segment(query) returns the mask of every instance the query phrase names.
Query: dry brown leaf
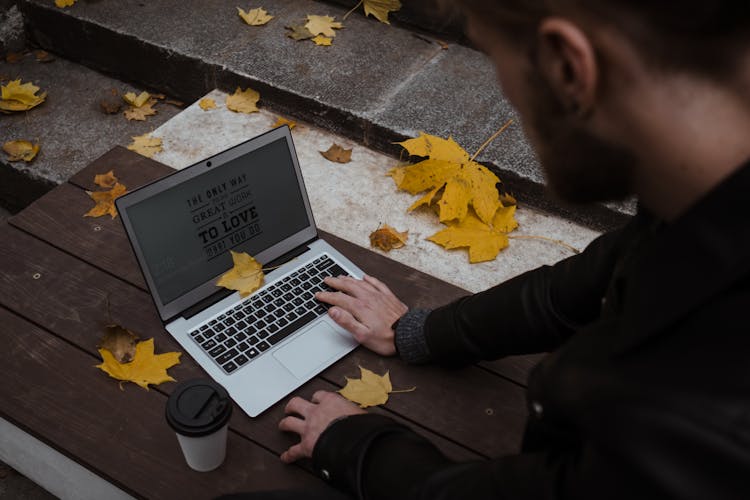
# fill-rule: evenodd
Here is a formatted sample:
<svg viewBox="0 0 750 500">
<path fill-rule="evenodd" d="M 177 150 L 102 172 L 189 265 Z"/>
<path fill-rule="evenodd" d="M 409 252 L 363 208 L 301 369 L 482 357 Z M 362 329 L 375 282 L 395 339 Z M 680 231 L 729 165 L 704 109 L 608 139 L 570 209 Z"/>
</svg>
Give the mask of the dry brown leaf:
<svg viewBox="0 0 750 500">
<path fill-rule="evenodd" d="M 133 92 L 129 92 L 123 95 L 123 98 L 125 102 L 134 107 L 140 107 L 148 103 L 151 98 L 151 96 L 148 92 L 144 91 L 137 95 Z"/>
<path fill-rule="evenodd" d="M 330 161 L 344 164 L 351 162 L 352 149 L 345 149 L 341 146 L 335 143 L 325 152 L 320 151 L 321 155 Z"/>
<path fill-rule="evenodd" d="M 117 211 L 114 202 L 115 199 L 127 192 L 126 188 L 123 184 L 117 183 L 109 190 L 92 192 L 87 190 L 87 193 L 97 204 L 84 215 L 86 217 L 99 217 L 108 214 L 113 218 L 117 216 Z"/>
<path fill-rule="evenodd" d="M 54 61 L 56 59 L 50 53 L 44 50 L 35 50 L 34 53 L 35 58 L 37 62 L 42 63 L 46 63 Z"/>
<path fill-rule="evenodd" d="M 8 161 L 11 162 L 21 161 L 30 162 L 35 158 L 40 149 L 40 145 L 31 143 L 30 141 L 22 140 L 13 140 L 4 143 L 2 148 L 8 155 Z"/>
<path fill-rule="evenodd" d="M 105 349 L 110 352 L 118 363 L 127 363 L 133 360 L 135 355 L 138 336 L 132 332 L 117 324 L 105 326 L 105 333 L 97 347 L 100 349 Z"/>
<path fill-rule="evenodd" d="M 334 29 L 341 29 L 344 27 L 342 23 L 335 21 L 335 18 L 330 16 L 308 15 L 306 24 L 304 26 L 314 35 L 323 35 L 332 38 L 336 36 Z"/>
<path fill-rule="evenodd" d="M 385 224 L 369 235 L 371 246 L 387 252 L 393 249 L 397 249 L 402 247 L 407 243 L 408 237 L 408 231 L 400 232 L 387 224 Z"/>
<path fill-rule="evenodd" d="M 296 127 L 296 122 L 279 116 L 276 121 L 272 126 L 272 128 L 276 128 L 280 126 L 287 125 L 291 129 L 292 129 Z"/>
<path fill-rule="evenodd" d="M 516 229 L 518 225 L 514 217 L 516 206 L 500 207 L 493 219 L 492 226 L 485 224 L 471 211 L 461 222 L 448 222 L 449 227 L 433 235 L 427 239 L 449 249 L 469 247 L 469 260 L 471 264 L 480 262 L 494 260 L 500 251 L 508 246 L 508 233 Z"/>
<path fill-rule="evenodd" d="M 167 374 L 167 369 L 179 363 L 180 352 L 171 352 L 154 355 L 154 339 L 138 342 L 132 362 L 119 363 L 109 350 L 99 349 L 103 362 L 95 366 L 117 380 L 133 382 L 147 390 L 149 384 L 156 385 L 169 381 L 176 380 Z"/>
<path fill-rule="evenodd" d="M 414 391 L 416 387 L 409 389 L 394 392 L 388 371 L 382 377 L 371 371 L 360 366 L 361 378 L 357 379 L 346 377 L 347 382 L 345 387 L 338 391 L 341 395 L 350 401 L 359 404 L 360 408 L 365 408 L 387 403 L 389 394 L 393 393 L 410 392 Z"/>
<path fill-rule="evenodd" d="M 74 5 L 77 0 L 55 0 L 55 5 L 60 8 L 69 7 Z"/>
<path fill-rule="evenodd" d="M 333 38 L 326 37 L 322 35 L 318 35 L 311 39 L 312 42 L 319 46 L 331 46 L 332 44 Z"/>
<path fill-rule="evenodd" d="M 100 100 L 99 105 L 102 112 L 106 114 L 117 114 L 122 107 L 122 102 L 119 97 L 111 96 L 106 96 Z"/>
<path fill-rule="evenodd" d="M 233 261 L 234 267 L 222 275 L 217 282 L 216 285 L 232 290 L 239 291 L 241 297 L 246 297 L 262 286 L 264 279 L 264 274 L 261 264 L 252 257 L 246 253 L 238 253 L 230 250 Z"/>
<path fill-rule="evenodd" d="M 162 139 L 160 138 L 153 137 L 148 133 L 138 136 L 132 136 L 133 142 L 126 148 L 136 152 L 146 157 L 151 158 L 157 153 L 162 151 Z"/>
<path fill-rule="evenodd" d="M 99 186 L 105 188 L 111 188 L 115 186 L 118 181 L 114 174 L 113 170 L 111 170 L 104 174 L 99 174 L 95 175 L 94 179 L 94 183 Z"/>
<path fill-rule="evenodd" d="M 184 102 L 178 100 L 170 99 L 166 99 L 164 102 L 167 104 L 169 104 L 177 107 L 180 108 L 184 107 Z"/>
<path fill-rule="evenodd" d="M 238 14 L 248 25 L 255 26 L 259 26 L 267 24 L 274 16 L 269 15 L 267 11 L 266 11 L 261 7 L 253 9 L 250 9 L 246 12 L 237 6 Z"/>
<path fill-rule="evenodd" d="M 287 37 L 291 38 L 298 41 L 303 40 L 310 39 L 316 36 L 306 28 L 304 23 L 300 24 L 287 26 L 286 28 L 291 31 L 287 33 Z"/>
<path fill-rule="evenodd" d="M 208 110 L 217 108 L 215 100 L 211 98 L 202 98 L 199 102 L 199 107 L 205 111 Z"/>
<path fill-rule="evenodd" d="M 243 91 L 240 87 L 237 87 L 235 93 L 226 98 L 226 107 L 230 110 L 236 112 L 247 113 L 258 112 L 257 103 L 260 97 L 258 92 L 250 88 Z"/>
<path fill-rule="evenodd" d="M 148 102 L 138 107 L 131 106 L 123 113 L 126 119 L 130 121 L 136 120 L 137 121 L 145 121 L 147 116 L 151 116 L 157 114 L 157 110 L 155 110 L 152 106 L 157 103 L 155 99 L 150 99 Z"/>
<path fill-rule="evenodd" d="M 5 59 L 7 63 L 11 64 L 15 64 L 19 62 L 25 57 L 25 53 L 21 52 L 8 52 L 6 55 Z"/>
</svg>

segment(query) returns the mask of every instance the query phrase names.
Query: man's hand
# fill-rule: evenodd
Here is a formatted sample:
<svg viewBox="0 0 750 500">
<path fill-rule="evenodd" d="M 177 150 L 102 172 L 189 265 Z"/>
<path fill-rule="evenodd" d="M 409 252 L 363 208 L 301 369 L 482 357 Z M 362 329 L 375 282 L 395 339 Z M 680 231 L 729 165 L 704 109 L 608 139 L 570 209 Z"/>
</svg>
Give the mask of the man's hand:
<svg viewBox="0 0 750 500">
<path fill-rule="evenodd" d="M 375 278 L 365 275 L 362 280 L 349 277 L 326 278 L 325 283 L 339 291 L 336 292 L 317 292 L 316 299 L 334 305 L 328 313 L 333 320 L 351 333 L 358 342 L 378 354 L 389 356 L 396 354 L 392 324 L 407 312 L 407 306 L 396 297 L 385 284 Z"/>
<path fill-rule="evenodd" d="M 320 435 L 335 420 L 344 416 L 367 413 L 365 411 L 336 393 L 325 391 L 317 391 L 309 401 L 299 397 L 292 398 L 285 407 L 285 412 L 288 416 L 279 421 L 279 430 L 293 432 L 300 435 L 301 442 L 292 446 L 280 456 L 281 460 L 286 463 L 291 463 L 301 458 L 312 457 L 312 453 Z"/>
</svg>

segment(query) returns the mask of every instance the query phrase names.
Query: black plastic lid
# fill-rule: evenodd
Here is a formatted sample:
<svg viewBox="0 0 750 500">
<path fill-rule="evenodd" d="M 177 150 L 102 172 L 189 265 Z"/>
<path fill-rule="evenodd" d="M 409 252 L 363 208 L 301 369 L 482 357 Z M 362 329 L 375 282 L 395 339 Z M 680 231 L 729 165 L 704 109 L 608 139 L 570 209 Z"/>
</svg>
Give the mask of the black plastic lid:
<svg viewBox="0 0 750 500">
<path fill-rule="evenodd" d="M 226 390 L 220 384 L 208 379 L 193 379 L 178 384 L 168 399 L 166 409 L 166 417 L 167 421 L 174 431 L 184 436 L 197 437 L 208 435 L 220 430 L 229 420 L 232 412 L 232 403 Z"/>
</svg>

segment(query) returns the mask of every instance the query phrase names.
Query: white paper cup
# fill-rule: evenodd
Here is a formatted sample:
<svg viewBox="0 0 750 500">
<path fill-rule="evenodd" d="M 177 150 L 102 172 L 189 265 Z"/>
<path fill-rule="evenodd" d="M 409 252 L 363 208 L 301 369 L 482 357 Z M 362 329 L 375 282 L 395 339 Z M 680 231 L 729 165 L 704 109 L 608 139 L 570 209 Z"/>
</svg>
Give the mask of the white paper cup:
<svg viewBox="0 0 750 500">
<path fill-rule="evenodd" d="M 225 389 L 214 381 L 205 379 L 195 379 L 179 384 L 167 400 L 166 420 L 175 432 L 187 464 L 194 470 L 203 472 L 215 469 L 221 465 L 225 459 L 228 423 L 232 410 L 231 401 Z"/>
</svg>

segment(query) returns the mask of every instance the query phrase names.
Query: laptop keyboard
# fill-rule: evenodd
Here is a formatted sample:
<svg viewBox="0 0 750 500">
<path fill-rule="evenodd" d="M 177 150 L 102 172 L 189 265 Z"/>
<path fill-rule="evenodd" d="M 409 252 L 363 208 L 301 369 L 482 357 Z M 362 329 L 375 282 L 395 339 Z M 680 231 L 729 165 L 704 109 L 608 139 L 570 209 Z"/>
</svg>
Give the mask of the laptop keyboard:
<svg viewBox="0 0 750 500">
<path fill-rule="evenodd" d="M 349 275 L 327 255 L 323 255 L 292 273 L 257 292 L 239 304 L 229 309 L 189 333 L 192 338 L 226 373 L 230 374 L 321 315 L 326 313 L 329 305 L 318 301 L 314 298 L 315 292 L 332 290 L 322 282 L 326 276 Z"/>
</svg>

